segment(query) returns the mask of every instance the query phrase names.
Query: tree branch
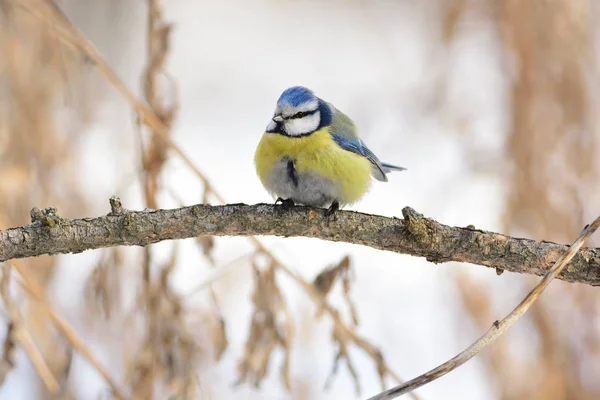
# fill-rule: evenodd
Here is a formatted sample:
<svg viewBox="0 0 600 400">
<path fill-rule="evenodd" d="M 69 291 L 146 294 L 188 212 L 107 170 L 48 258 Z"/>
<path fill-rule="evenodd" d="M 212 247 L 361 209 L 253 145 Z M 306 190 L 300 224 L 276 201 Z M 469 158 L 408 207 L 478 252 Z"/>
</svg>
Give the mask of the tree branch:
<svg viewBox="0 0 600 400">
<path fill-rule="evenodd" d="M 288 209 L 283 206 L 233 204 L 221 206 L 201 205 L 165 210 L 130 211 L 123 209 L 118 198 L 111 198 L 112 211 L 107 215 L 91 219 L 64 219 L 57 215 L 54 209 L 32 210 L 32 224 L 0 231 L 0 261 L 48 254 L 77 253 L 93 249 L 120 246 L 144 246 L 161 241 L 190 238 L 203 235 L 220 236 L 243 236 L 260 235 L 294 237 L 308 237 L 363 245 L 378 249 L 425 258 L 434 263 L 453 261 L 470 263 L 508 271 L 543 276 L 569 246 L 543 241 L 539 242 L 475 229 L 448 226 L 424 217 L 408 206 L 401 211 L 405 219 L 391 218 L 348 211 L 339 211 L 331 218 L 324 217 L 323 210 L 298 206 Z M 585 248 L 576 255 L 571 264 L 558 278 L 566 281 L 600 285 L 600 248 Z"/>
</svg>

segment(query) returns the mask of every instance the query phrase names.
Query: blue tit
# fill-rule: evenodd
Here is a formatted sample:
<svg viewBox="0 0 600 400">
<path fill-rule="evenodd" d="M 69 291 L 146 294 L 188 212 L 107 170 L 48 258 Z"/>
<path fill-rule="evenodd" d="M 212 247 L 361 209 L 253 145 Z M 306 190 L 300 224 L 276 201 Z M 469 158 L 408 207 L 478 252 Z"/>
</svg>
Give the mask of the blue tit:
<svg viewBox="0 0 600 400">
<path fill-rule="evenodd" d="M 316 207 L 329 207 L 327 212 L 328 216 L 344 205 L 350 205 L 356 202 L 369 190 L 371 183 L 371 176 L 380 181 L 387 182 L 386 174 L 392 171 L 401 171 L 406 169 L 381 162 L 359 137 L 354 122 L 331 104 L 318 97 L 309 89 L 297 85 L 285 90 L 278 99 L 274 115 L 260 141 L 256 150 L 254 159 L 257 173 L 264 187 L 275 197 L 286 205 L 301 204 Z"/>
</svg>

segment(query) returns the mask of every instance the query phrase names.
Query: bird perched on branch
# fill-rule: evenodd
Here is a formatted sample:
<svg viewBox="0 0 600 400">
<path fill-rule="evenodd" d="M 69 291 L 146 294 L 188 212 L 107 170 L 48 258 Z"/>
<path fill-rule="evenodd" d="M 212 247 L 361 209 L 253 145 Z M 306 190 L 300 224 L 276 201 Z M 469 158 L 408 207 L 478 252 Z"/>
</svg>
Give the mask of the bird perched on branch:
<svg viewBox="0 0 600 400">
<path fill-rule="evenodd" d="M 260 141 L 255 153 L 255 164 L 258 175 L 264 187 L 273 195 L 278 197 L 276 203 L 281 202 L 287 206 L 300 204 L 317 207 L 329 207 L 326 212 L 327 217 L 343 206 L 355 203 L 370 189 L 371 176 L 380 181 L 387 182 L 386 174 L 392 171 L 401 171 L 406 169 L 380 161 L 358 136 L 355 125 L 351 119 L 332 105 L 316 96 L 311 90 L 299 85 L 285 90 L 278 99 L 274 115 Z"/>
</svg>

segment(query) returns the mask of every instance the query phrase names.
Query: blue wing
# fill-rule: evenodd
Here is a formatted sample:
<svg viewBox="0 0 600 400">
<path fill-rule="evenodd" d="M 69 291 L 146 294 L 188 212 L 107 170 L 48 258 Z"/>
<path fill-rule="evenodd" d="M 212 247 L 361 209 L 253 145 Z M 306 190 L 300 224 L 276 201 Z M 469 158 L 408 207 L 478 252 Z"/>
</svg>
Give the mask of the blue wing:
<svg viewBox="0 0 600 400">
<path fill-rule="evenodd" d="M 385 182 L 387 181 L 386 172 L 380 161 L 375 155 L 364 143 L 361 139 L 344 137 L 338 135 L 332 132 L 330 132 L 334 141 L 342 148 L 365 157 L 372 163 L 373 167 L 372 173 L 377 180 Z"/>
<path fill-rule="evenodd" d="M 355 124 L 349 117 L 329 103 L 321 100 L 322 113 L 322 119 L 325 114 L 329 127 L 329 132 L 333 139 L 341 148 L 365 157 L 372 163 L 372 174 L 377 180 L 385 182 L 387 181 L 386 173 L 396 170 L 400 171 L 406 169 L 381 162 L 377 157 L 365 144 L 358 135 Z"/>
</svg>

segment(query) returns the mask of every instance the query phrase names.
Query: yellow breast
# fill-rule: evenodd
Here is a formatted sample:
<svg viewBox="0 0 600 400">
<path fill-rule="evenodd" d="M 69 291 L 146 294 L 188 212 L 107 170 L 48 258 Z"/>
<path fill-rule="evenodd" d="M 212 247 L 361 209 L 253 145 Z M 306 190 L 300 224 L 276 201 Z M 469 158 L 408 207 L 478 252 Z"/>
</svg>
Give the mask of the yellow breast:
<svg viewBox="0 0 600 400">
<path fill-rule="evenodd" d="M 296 170 L 299 174 L 306 173 L 313 173 L 328 179 L 337 187 L 342 196 L 338 201 L 343 204 L 352 204 L 368 191 L 371 181 L 371 164 L 369 160 L 359 155 L 343 149 L 334 142 L 326 127 L 306 136 L 295 138 L 277 134 L 264 134 L 255 153 L 255 162 L 258 175 L 264 186 L 271 167 L 277 162 L 286 157 L 294 160 Z"/>
</svg>

